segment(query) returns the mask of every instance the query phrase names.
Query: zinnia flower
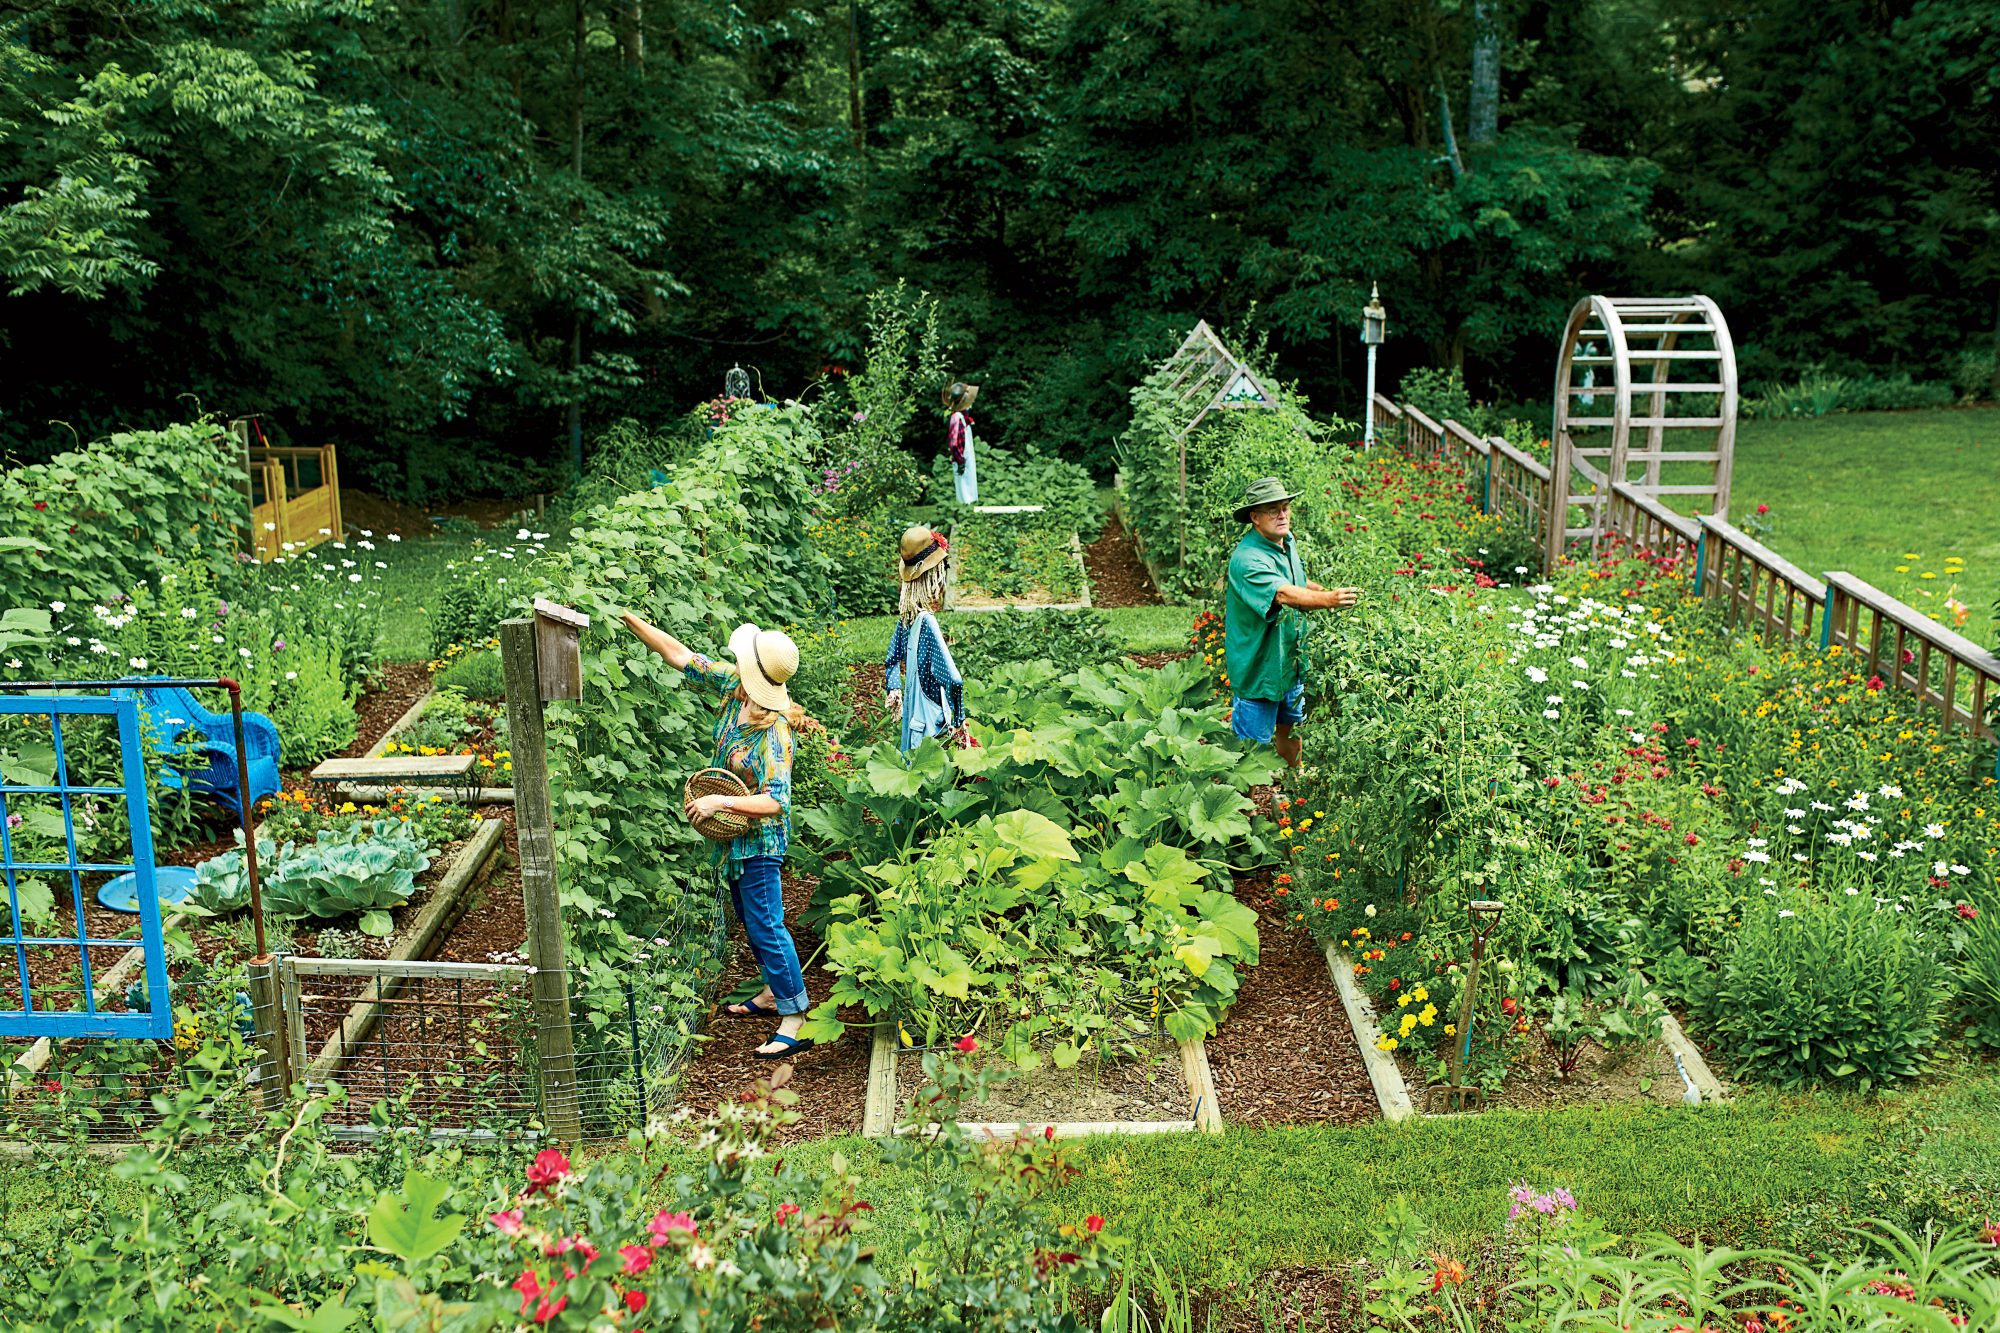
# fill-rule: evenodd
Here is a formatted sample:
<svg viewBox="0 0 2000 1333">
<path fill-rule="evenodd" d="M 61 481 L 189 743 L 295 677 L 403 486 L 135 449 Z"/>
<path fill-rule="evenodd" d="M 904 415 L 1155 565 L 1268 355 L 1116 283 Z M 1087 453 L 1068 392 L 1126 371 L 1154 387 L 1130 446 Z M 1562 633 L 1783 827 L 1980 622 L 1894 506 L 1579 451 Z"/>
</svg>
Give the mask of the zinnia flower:
<svg viewBox="0 0 2000 1333">
<path fill-rule="evenodd" d="M 551 1191 L 572 1173 L 569 1159 L 558 1149 L 551 1148 L 542 1150 L 527 1169 L 527 1180 L 530 1193 Z"/>
</svg>

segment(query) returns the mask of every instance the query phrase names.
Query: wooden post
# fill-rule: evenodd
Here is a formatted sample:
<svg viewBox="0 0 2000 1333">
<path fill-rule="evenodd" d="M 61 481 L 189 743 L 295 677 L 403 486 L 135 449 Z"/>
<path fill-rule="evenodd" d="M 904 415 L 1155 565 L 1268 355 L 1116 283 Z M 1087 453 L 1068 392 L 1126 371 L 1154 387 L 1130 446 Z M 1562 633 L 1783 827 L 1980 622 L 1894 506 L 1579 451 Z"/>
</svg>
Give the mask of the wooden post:
<svg viewBox="0 0 2000 1333">
<path fill-rule="evenodd" d="M 269 954 L 248 961 L 249 992 L 255 1040 L 261 1051 L 257 1064 L 259 1104 L 266 1110 L 282 1107 L 286 1101 L 291 1080 L 288 1035 L 284 1021 L 277 961 Z"/>
<path fill-rule="evenodd" d="M 537 1048 L 542 1077 L 544 1109 L 552 1136 L 572 1143 L 582 1136 L 557 877 L 553 851 L 552 805 L 547 772 L 542 701 L 536 658 L 535 620 L 515 617 L 500 624 L 501 652 L 514 764 L 516 825 L 524 900 Z"/>
</svg>

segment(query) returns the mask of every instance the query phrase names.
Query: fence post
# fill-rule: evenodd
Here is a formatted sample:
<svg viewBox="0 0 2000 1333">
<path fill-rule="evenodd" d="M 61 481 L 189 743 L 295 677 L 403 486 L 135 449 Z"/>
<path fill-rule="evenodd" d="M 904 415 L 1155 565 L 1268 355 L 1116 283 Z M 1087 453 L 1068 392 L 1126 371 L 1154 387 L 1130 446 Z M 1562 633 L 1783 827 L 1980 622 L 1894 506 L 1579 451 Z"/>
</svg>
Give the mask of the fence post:
<svg viewBox="0 0 2000 1333">
<path fill-rule="evenodd" d="M 1833 635 L 1837 593 L 1829 577 L 1823 577 L 1822 581 L 1826 589 L 1825 599 L 1821 609 L 1821 622 L 1820 647 L 1823 652 L 1830 648 Z"/>
<path fill-rule="evenodd" d="M 557 877 L 553 851 L 552 805 L 547 772 L 543 712 L 537 664 L 535 621 L 518 617 L 500 623 L 501 651 L 514 768 L 515 808 L 536 1033 L 545 1111 L 553 1137 L 572 1143 L 582 1136 Z"/>
<path fill-rule="evenodd" d="M 1706 546 L 1707 530 L 1704 525 L 1698 531 L 1696 545 L 1695 593 L 1697 597 L 1705 597 Z"/>
<path fill-rule="evenodd" d="M 261 1051 L 257 1064 L 258 1094 L 260 1104 L 267 1110 L 284 1106 L 292 1079 L 289 1045 L 278 974 L 279 963 L 272 955 L 266 954 L 248 961 L 248 993 L 251 1000 L 254 1038 Z"/>
<path fill-rule="evenodd" d="M 1492 515 L 1491 500 L 1492 477 L 1493 469 L 1493 453 L 1490 442 L 1485 458 L 1486 465 L 1484 471 L 1482 487 L 1482 515 Z"/>
</svg>

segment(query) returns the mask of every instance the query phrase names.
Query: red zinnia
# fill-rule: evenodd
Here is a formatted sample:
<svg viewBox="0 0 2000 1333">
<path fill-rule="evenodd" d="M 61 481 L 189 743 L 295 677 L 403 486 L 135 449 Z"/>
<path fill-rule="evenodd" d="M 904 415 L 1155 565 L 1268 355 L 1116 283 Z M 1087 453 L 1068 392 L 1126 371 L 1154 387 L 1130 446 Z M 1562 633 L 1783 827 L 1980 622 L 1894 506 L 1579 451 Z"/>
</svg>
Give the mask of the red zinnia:
<svg viewBox="0 0 2000 1333">
<path fill-rule="evenodd" d="M 1094 1235 L 1100 1233 L 1105 1222 L 1101 1215 L 1091 1214 L 1086 1218 L 1085 1225 L 1088 1232 Z"/>
<path fill-rule="evenodd" d="M 623 1303 L 631 1313 L 639 1313 L 646 1306 L 648 1298 L 645 1292 L 638 1290 L 629 1290 L 622 1294 Z"/>
<path fill-rule="evenodd" d="M 776 1211 L 776 1219 L 779 1224 L 784 1224 L 792 1217 L 801 1211 L 800 1205 L 788 1201 L 779 1205 Z"/>
<path fill-rule="evenodd" d="M 629 1275 L 637 1275 L 646 1271 L 653 1261 L 653 1254 L 650 1248 L 643 1245 L 632 1244 L 621 1247 L 619 1251 L 622 1261 L 622 1271 Z"/>
<path fill-rule="evenodd" d="M 956 1041 L 954 1046 L 957 1051 L 968 1054 L 977 1050 L 978 1044 L 975 1037 L 969 1034 Z"/>
<path fill-rule="evenodd" d="M 572 1174 L 571 1166 L 566 1156 L 558 1149 L 551 1148 L 542 1150 L 527 1169 L 527 1180 L 530 1193 L 550 1190 Z"/>
</svg>

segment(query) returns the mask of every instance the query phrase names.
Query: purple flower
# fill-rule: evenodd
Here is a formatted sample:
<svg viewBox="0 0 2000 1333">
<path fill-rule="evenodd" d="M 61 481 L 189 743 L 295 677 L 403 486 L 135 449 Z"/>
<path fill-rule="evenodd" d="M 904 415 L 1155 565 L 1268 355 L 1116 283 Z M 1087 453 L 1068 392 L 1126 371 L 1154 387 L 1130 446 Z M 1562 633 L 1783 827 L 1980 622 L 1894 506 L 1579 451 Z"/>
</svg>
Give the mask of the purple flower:
<svg viewBox="0 0 2000 1333">
<path fill-rule="evenodd" d="M 15 827 L 19 825 L 23 822 L 23 816 L 17 813 L 10 813 L 7 817 L 7 823 L 9 827 Z"/>
<path fill-rule="evenodd" d="M 273 645 L 274 649 L 281 651 L 286 648 L 286 642 L 282 639 L 277 639 Z"/>
</svg>

